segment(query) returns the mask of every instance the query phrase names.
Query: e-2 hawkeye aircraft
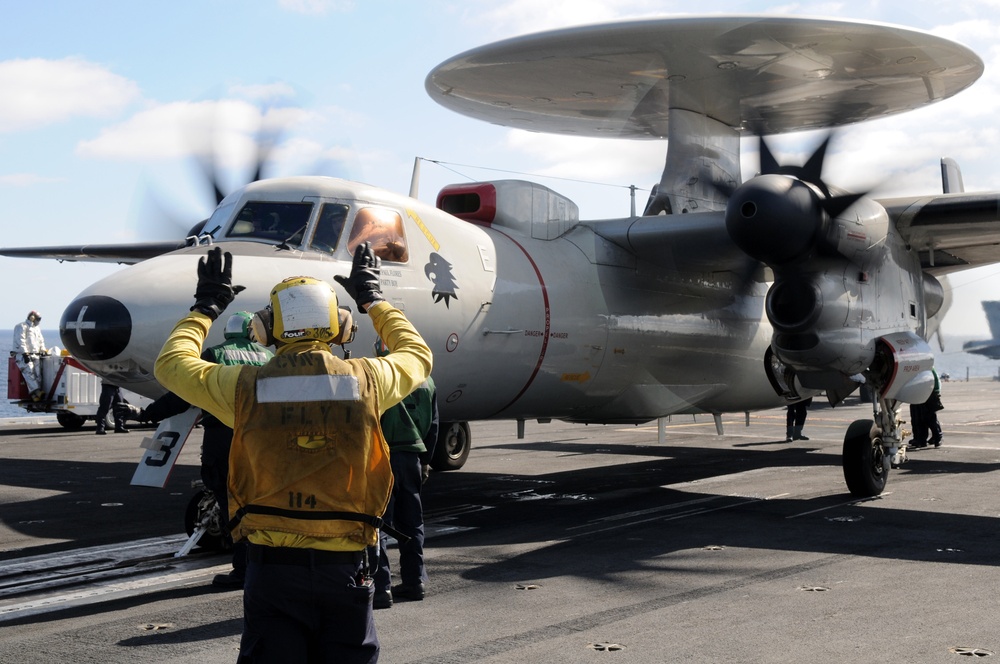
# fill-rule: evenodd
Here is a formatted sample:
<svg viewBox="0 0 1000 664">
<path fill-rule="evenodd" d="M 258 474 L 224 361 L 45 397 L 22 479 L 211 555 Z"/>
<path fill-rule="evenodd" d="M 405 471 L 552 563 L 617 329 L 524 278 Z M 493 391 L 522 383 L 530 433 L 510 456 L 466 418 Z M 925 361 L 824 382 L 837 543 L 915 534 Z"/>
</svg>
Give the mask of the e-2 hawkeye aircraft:
<svg viewBox="0 0 1000 664">
<path fill-rule="evenodd" d="M 963 344 L 963 351 L 967 353 L 979 354 L 991 359 L 1000 359 L 1000 301 L 982 301 L 982 305 L 992 337 L 986 340 L 978 340 L 968 341 Z"/>
<path fill-rule="evenodd" d="M 205 244 L 217 244 L 234 255 L 234 283 L 245 286 L 231 309 L 260 310 L 274 284 L 292 274 L 328 279 L 349 272 L 351 253 L 359 241 L 372 241 L 382 259 L 382 287 L 389 301 L 406 312 L 432 348 L 446 442 L 444 465 L 461 466 L 468 451 L 468 421 L 493 418 L 636 424 L 677 413 L 724 413 L 768 409 L 823 393 L 835 404 L 865 383 L 873 394 L 873 416 L 850 425 L 843 446 L 843 471 L 851 493 L 868 497 L 882 492 L 891 466 L 906 457 L 900 404 L 924 401 L 932 387 L 933 355 L 927 343 L 948 307 L 947 294 L 938 276 L 1000 260 L 1000 193 L 962 193 L 956 168 L 944 161 L 944 193 L 879 200 L 838 190 L 822 179 L 826 142 L 801 166 L 781 165 L 763 141 L 763 136 L 839 126 L 908 111 L 950 97 L 974 83 L 984 63 L 970 49 L 931 34 L 889 25 L 833 20 L 759 16 L 646 20 L 580 27 L 524 36 L 477 48 L 438 65 L 425 80 L 433 99 L 459 113 L 530 131 L 668 141 L 664 172 L 642 215 L 583 221 L 574 202 L 539 184 L 510 180 L 453 185 L 439 192 L 435 206 L 363 184 L 330 178 L 298 177 L 255 181 L 225 196 L 209 220 L 184 243 L 2 249 L 2 255 L 131 263 L 82 291 L 59 321 L 63 344 L 86 366 L 114 383 L 152 397 L 162 392 L 152 375 L 153 361 L 175 321 L 188 312 Z M 744 181 L 740 172 L 741 138 L 760 140 L 761 171 Z M 375 336 L 361 316 L 360 348 Z"/>
</svg>

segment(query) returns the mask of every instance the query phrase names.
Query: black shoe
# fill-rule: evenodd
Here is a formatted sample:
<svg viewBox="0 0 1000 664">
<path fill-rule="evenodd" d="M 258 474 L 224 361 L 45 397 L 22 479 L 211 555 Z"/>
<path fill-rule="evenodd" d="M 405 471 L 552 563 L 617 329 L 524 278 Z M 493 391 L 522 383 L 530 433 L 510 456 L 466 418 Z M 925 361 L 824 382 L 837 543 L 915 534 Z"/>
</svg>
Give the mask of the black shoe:
<svg viewBox="0 0 1000 664">
<path fill-rule="evenodd" d="M 106 435 L 106 431 L 104 427 L 98 427 L 96 431 L 95 432 L 96 435 Z"/>
<path fill-rule="evenodd" d="M 800 434 L 794 437 L 795 440 L 803 440 L 807 441 L 810 439 L 804 435 Z"/>
<path fill-rule="evenodd" d="M 924 442 L 920 443 L 915 442 L 911 442 L 909 445 L 910 448 L 916 448 L 918 449 L 927 447 L 927 443 Z"/>
<path fill-rule="evenodd" d="M 939 448 L 941 445 L 941 438 L 936 438 L 938 439 L 933 439 L 928 442 L 933 445 L 935 448 Z"/>
<path fill-rule="evenodd" d="M 391 590 L 376 590 L 374 595 L 373 604 L 373 608 L 377 610 L 391 608 L 393 603 L 393 598 Z"/>
<path fill-rule="evenodd" d="M 129 430 L 123 426 L 119 426 L 121 427 L 116 427 L 114 430 L 115 433 L 129 433 Z"/>
<path fill-rule="evenodd" d="M 396 600 L 417 601 L 424 600 L 425 590 L 423 582 L 415 584 L 400 584 L 392 588 L 392 595 Z"/>
<path fill-rule="evenodd" d="M 214 577 L 211 584 L 215 587 L 229 590 L 236 589 L 242 589 L 244 585 L 244 576 L 233 571 L 226 574 L 219 574 Z"/>
</svg>

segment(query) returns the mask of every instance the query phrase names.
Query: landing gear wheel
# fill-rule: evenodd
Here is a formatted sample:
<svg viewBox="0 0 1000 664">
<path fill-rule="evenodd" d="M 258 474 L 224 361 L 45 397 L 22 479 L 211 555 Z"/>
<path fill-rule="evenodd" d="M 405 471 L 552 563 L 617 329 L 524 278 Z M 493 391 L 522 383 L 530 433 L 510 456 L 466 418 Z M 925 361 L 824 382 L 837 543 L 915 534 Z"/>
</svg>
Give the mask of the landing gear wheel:
<svg viewBox="0 0 1000 664">
<path fill-rule="evenodd" d="M 890 467 L 885 460 L 885 451 L 880 438 L 873 435 L 874 420 L 857 420 L 850 425 L 845 436 L 842 459 L 845 481 L 851 494 L 860 497 L 872 497 L 880 495 L 885 487 Z"/>
<path fill-rule="evenodd" d="M 460 469 L 466 463 L 471 447 L 471 432 L 468 422 L 456 422 L 452 423 L 442 423 L 430 466 L 436 471 L 446 471 Z"/>
<path fill-rule="evenodd" d="M 185 530 L 189 536 L 193 534 L 197 524 L 205 512 L 213 509 L 218 513 L 218 505 L 213 494 L 202 489 L 194 495 L 188 505 L 185 512 Z M 227 539 L 224 537 L 216 513 L 216 517 L 208 529 L 198 541 L 198 546 L 208 550 L 223 551 L 230 549 Z"/>
<path fill-rule="evenodd" d="M 67 411 L 61 411 L 56 413 L 57 422 L 64 428 L 68 430 L 77 430 L 83 427 L 86 421 L 86 418 Z"/>
</svg>

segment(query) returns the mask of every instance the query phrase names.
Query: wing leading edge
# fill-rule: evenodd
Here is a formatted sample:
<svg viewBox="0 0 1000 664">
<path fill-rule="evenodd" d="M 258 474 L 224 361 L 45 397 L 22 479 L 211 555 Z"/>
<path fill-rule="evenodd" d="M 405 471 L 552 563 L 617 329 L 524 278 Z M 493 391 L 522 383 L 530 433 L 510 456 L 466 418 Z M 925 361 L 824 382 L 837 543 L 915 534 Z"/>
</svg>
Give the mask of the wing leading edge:
<svg viewBox="0 0 1000 664">
<path fill-rule="evenodd" d="M 188 245 L 187 241 L 176 241 L 150 242 L 124 244 L 98 244 L 37 247 L 0 247 L 0 255 L 17 258 L 30 258 L 53 259 L 60 261 L 93 262 L 128 264 L 134 264 L 172 251 Z"/>
<path fill-rule="evenodd" d="M 911 248 L 919 252 L 923 269 L 933 275 L 942 275 L 993 263 L 1000 263 L 1000 192 L 987 192 L 978 194 L 960 193 L 882 200 L 878 201 L 885 207 L 891 221 L 895 223 L 901 235 Z"/>
</svg>

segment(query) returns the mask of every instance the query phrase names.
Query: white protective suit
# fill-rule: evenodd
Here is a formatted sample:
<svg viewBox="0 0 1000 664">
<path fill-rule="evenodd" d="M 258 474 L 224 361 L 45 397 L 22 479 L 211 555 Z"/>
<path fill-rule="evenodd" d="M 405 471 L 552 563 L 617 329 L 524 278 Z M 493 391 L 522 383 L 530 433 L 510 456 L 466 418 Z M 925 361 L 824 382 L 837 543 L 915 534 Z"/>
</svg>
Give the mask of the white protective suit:
<svg viewBox="0 0 1000 664">
<path fill-rule="evenodd" d="M 25 321 L 15 326 L 13 336 L 11 354 L 14 358 L 17 365 L 33 398 L 43 396 L 41 389 L 41 368 L 39 357 L 48 353 L 41 330 L 39 326 L 40 318 L 35 312 L 31 312 Z"/>
</svg>

